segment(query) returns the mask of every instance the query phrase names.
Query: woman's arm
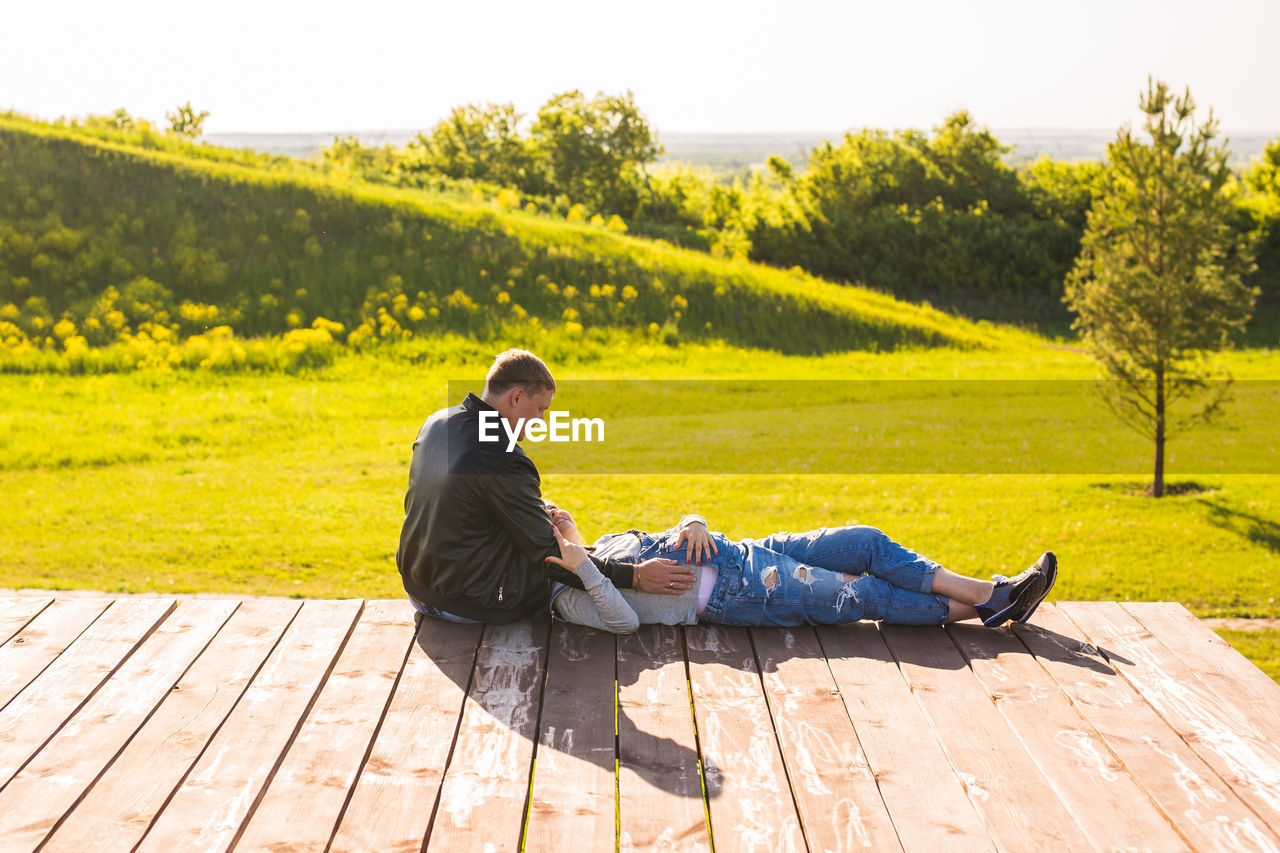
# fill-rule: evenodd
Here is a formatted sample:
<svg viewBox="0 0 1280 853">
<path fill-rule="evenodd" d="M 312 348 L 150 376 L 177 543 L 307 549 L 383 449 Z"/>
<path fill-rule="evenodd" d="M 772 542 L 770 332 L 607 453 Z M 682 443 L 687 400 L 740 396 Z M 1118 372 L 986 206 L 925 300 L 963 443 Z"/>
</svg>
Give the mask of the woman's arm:
<svg viewBox="0 0 1280 853">
<path fill-rule="evenodd" d="M 564 587 L 553 594 L 553 607 L 557 615 L 564 620 L 619 634 L 634 633 L 639 627 L 638 616 L 615 586 L 588 560 L 578 568 L 578 573 L 584 584 L 585 590 Z"/>
<path fill-rule="evenodd" d="M 568 588 L 558 592 L 553 602 L 555 609 L 564 619 L 617 633 L 631 633 L 638 629 L 639 618 L 617 589 L 598 569 L 583 546 L 569 541 L 557 526 L 553 531 L 561 551 L 561 558 L 547 557 L 548 561 L 554 562 L 573 572 L 583 584 L 584 590 Z M 562 603 L 559 599 L 576 592 Z"/>
</svg>

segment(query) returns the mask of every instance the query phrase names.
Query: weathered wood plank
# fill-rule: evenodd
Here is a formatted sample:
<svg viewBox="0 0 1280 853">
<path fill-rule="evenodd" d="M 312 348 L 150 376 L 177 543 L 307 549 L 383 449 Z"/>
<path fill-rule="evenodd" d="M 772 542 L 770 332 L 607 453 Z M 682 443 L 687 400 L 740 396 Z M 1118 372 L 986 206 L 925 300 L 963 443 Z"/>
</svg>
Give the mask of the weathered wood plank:
<svg viewBox="0 0 1280 853">
<path fill-rule="evenodd" d="M 1074 708 L 1092 725 L 1138 784 L 1142 786 L 1195 849 L 1231 851 L 1280 851 L 1280 841 L 1217 775 L 1092 647 L 1080 638 L 1079 629 L 1060 614 L 1052 604 L 1042 604 L 1032 625 L 1017 627 L 1017 635 L 1072 701 Z"/>
<path fill-rule="evenodd" d="M 135 846 L 230 711 L 298 611 L 301 602 L 253 600 L 243 602 L 93 787 L 56 829 L 42 850 L 52 853 L 129 850 Z"/>
<path fill-rule="evenodd" d="M 183 849 L 228 850 L 257 801 L 323 683 L 360 610 L 363 602 L 308 600 L 302 608 L 191 771 L 150 828 L 137 849 L 164 852 Z"/>
<path fill-rule="evenodd" d="M 25 627 L 0 647 L 0 710 L 4 707 L 80 636 L 89 625 L 104 612 L 111 602 L 105 599 L 73 599 L 55 601 L 27 623 Z"/>
<path fill-rule="evenodd" d="M 1123 603 L 1123 607 L 1166 646 L 1181 661 L 1196 672 L 1200 679 L 1226 701 L 1230 703 L 1274 743 L 1280 743 L 1280 684 L 1273 679 L 1233 648 L 1180 604 L 1173 602 L 1154 602 L 1150 603 Z"/>
<path fill-rule="evenodd" d="M 414 635 L 413 609 L 404 601 L 368 601 L 338 661 L 236 845 L 236 851 L 325 851 L 399 674 Z"/>
<path fill-rule="evenodd" d="M 773 721 L 810 851 L 893 850 L 902 849 L 872 772 L 813 629 L 806 627 L 790 629 L 770 628 L 750 630 Z"/>
<path fill-rule="evenodd" d="M 53 602 L 53 598 L 35 598 L 21 597 L 0 600 L 0 647 L 4 644 L 48 606 Z"/>
<path fill-rule="evenodd" d="M 818 628 L 817 633 L 843 700 L 859 734 L 859 738 L 903 847 L 908 851 L 965 851 L 992 850 L 995 846 L 962 783 L 953 771 L 946 753 L 934 735 L 931 723 L 915 699 L 874 623 L 857 623 L 843 626 Z"/>
<path fill-rule="evenodd" d="M 686 629 L 690 678 L 714 844 L 728 850 L 797 851 L 806 849 L 799 818 L 771 721 L 747 629 L 700 624 Z"/>
<path fill-rule="evenodd" d="M 1224 701 L 1116 602 L 1060 602 L 1058 609 L 1074 623 L 1151 706 L 1215 769 L 1273 832 L 1280 832 L 1280 750 L 1231 704 Z"/>
<path fill-rule="evenodd" d="M 51 664 L 0 712 L 0 785 L 6 784 L 18 771 L 139 645 L 175 606 L 176 602 L 168 599 L 115 601 Z"/>
<path fill-rule="evenodd" d="M 642 625 L 637 632 L 617 639 L 618 725 L 619 846 L 622 851 L 710 851 L 710 842 L 685 660 L 683 632 L 678 626 Z"/>
<path fill-rule="evenodd" d="M 988 629 L 977 623 L 951 625 L 948 630 L 969 661 L 970 667 L 1070 815 L 1089 837 L 1096 849 L 1119 848 L 1169 850 L 1187 850 L 1187 845 L 1090 724 L 1081 718 L 1053 679 L 1010 631 Z"/>
<path fill-rule="evenodd" d="M 332 843 L 330 851 L 397 851 L 417 853 L 423 846 L 453 743 L 482 633 L 482 627 L 427 619 L 421 625 L 388 707 Z"/>
<path fill-rule="evenodd" d="M 552 625 L 538 745 L 526 836 L 526 849 L 533 851 L 560 851 L 569 843 L 584 850 L 610 850 L 616 846 L 616 787 L 615 764 L 617 746 L 614 723 L 616 692 L 615 635 L 558 621 Z"/>
<path fill-rule="evenodd" d="M 68 812 L 170 690 L 221 627 L 237 604 L 232 601 L 192 601 L 182 604 L 103 685 L 0 793 L 0 851 L 33 850 L 47 835 L 59 819 Z"/>
<path fill-rule="evenodd" d="M 442 850 L 467 849 L 518 850 L 520 846 L 542 690 L 549 626 L 548 617 L 542 616 L 505 625 L 486 625 L 452 755 L 441 787 L 439 803 L 430 831 L 429 844 Z"/>
<path fill-rule="evenodd" d="M 1004 718 L 997 713 L 990 695 L 983 689 L 944 629 L 884 624 L 881 631 L 915 697 L 927 715 L 997 843 L 1006 850 L 1081 850 L 1091 846 L 1081 827 L 1049 788 L 1045 779 Z"/>
</svg>

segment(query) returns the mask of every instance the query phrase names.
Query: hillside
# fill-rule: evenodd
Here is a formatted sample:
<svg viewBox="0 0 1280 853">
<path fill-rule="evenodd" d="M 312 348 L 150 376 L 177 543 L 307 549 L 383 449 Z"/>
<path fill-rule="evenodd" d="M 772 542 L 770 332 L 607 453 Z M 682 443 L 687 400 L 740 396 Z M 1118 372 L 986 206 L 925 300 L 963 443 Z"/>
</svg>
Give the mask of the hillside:
<svg viewBox="0 0 1280 853">
<path fill-rule="evenodd" d="M 721 339 L 736 345 L 796 353 L 938 345 L 979 347 L 1023 334 L 966 321 L 859 288 L 839 286 L 802 273 L 716 258 L 592 226 L 435 194 L 333 179 L 300 162 L 160 138 L 146 140 L 48 125 L 11 115 L 0 116 L 0 339 L 8 352 L 77 352 L 138 339 L 178 341 L 223 327 L 238 336 L 310 334 L 354 346 L 452 331 L 473 337 L 524 336 L 549 328 L 572 337 L 613 329 L 667 340 Z M 4 365 L 19 370 L 23 359 L 10 358 Z"/>
</svg>

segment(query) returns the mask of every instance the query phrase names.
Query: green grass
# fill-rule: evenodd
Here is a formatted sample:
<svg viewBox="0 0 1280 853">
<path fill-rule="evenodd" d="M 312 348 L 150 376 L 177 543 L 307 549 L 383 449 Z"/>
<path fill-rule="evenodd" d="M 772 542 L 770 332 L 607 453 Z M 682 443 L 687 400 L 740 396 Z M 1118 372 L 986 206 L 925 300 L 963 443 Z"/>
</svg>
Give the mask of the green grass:
<svg viewBox="0 0 1280 853">
<path fill-rule="evenodd" d="M 0 586 L 315 596 L 395 596 L 400 590 L 394 559 L 412 439 L 424 416 L 447 402 L 446 382 L 482 372 L 490 348 L 460 340 L 430 365 L 382 355 L 351 355 L 313 375 L 145 371 L 96 377 L 11 376 L 0 379 L 0 482 L 8 507 Z M 1064 568 L 1056 598 L 1182 601 L 1199 615 L 1280 617 L 1275 577 L 1280 567 L 1280 479 L 1265 475 L 1196 476 L 1204 490 L 1155 502 L 1129 493 L 1124 484 L 1135 478 L 1070 475 L 781 474 L 565 475 L 544 463 L 544 492 L 575 512 L 590 537 L 618 528 L 665 528 L 688 509 L 698 509 L 729 535 L 744 536 L 854 522 L 878 525 L 898 540 L 961 572 L 983 575 L 1021 569 L 1047 547 L 1059 552 Z M 1022 373 L 1040 378 L 1083 375 L 1092 369 L 1080 356 L 1051 348 L 993 353 L 945 350 L 800 358 L 721 347 L 658 347 L 642 352 L 580 351 L 578 363 L 554 364 L 560 378 L 730 376 L 815 378 L 1006 375 L 1015 359 Z M 1239 373 L 1274 371 L 1280 360 L 1242 353 L 1232 366 Z"/>
<path fill-rule="evenodd" d="M 497 345 L 450 337 L 433 343 L 343 356 L 330 368 L 304 375 L 149 370 L 99 376 L 0 376 L 0 490 L 6 505 L 0 587 L 323 597 L 396 597 L 402 593 L 394 563 L 412 440 L 424 416 L 448 402 L 447 382 L 481 374 Z M 1076 475 L 799 474 L 583 475 L 559 473 L 543 459 L 544 493 L 573 510 L 588 537 L 627 527 L 664 528 L 692 508 L 733 537 L 864 522 L 957 571 L 982 576 L 1021 570 L 1046 548 L 1058 552 L 1063 568 L 1053 599 L 1179 600 L 1201 616 L 1280 616 L 1280 477 L 1262 475 L 1195 476 L 1201 490 L 1156 501 L 1130 493 L 1129 478 Z M 575 379 L 721 377 L 838 379 L 859 378 L 1078 378 L 1093 375 L 1094 367 L 1078 353 L 1054 347 L 972 351 L 937 349 L 795 357 L 718 345 L 575 345 L 562 350 L 552 341 L 550 362 L 566 388 Z M 1252 350 L 1225 358 L 1242 379 L 1280 375 L 1280 355 Z M 1228 637 L 1245 654 L 1275 675 L 1275 637 Z M 538 461 L 541 446 L 526 445 Z M 1174 467 L 1171 480 L 1188 479 Z"/>
</svg>

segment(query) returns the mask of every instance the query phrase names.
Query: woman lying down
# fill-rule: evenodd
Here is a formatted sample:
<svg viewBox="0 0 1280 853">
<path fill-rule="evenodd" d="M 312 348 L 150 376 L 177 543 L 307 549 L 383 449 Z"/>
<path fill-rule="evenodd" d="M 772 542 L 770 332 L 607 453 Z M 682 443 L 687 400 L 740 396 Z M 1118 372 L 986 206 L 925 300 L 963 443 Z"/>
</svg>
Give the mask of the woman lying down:
<svg viewBox="0 0 1280 853">
<path fill-rule="evenodd" d="M 975 618 L 994 628 L 1008 621 L 1025 622 L 1053 587 L 1058 565 L 1052 552 L 1044 552 L 1034 565 L 1011 579 L 996 574 L 992 582 L 959 575 L 893 541 L 878 529 L 863 525 L 819 529 L 804 533 L 776 533 L 764 538 L 731 540 L 722 533 L 710 531 L 702 515 L 686 515 L 676 526 L 655 535 L 635 530 L 602 535 L 592 547 L 596 555 L 632 563 L 659 557 L 694 566 L 692 582 L 671 582 L 679 594 L 664 595 L 617 588 L 597 570 L 569 512 L 547 503 L 562 556 L 546 559 L 574 572 L 584 582 L 584 591 L 558 584 L 552 590 L 552 611 L 561 619 L 617 633 L 632 633 L 642 623 L 674 624 L 710 623 L 741 626 L 782 626 L 837 624 L 861 620 L 881 620 L 892 624 L 935 625 Z"/>
</svg>

